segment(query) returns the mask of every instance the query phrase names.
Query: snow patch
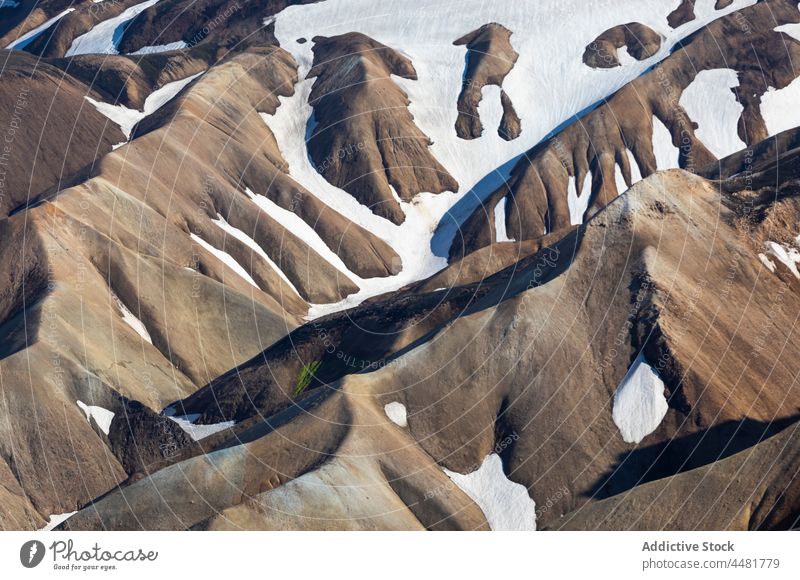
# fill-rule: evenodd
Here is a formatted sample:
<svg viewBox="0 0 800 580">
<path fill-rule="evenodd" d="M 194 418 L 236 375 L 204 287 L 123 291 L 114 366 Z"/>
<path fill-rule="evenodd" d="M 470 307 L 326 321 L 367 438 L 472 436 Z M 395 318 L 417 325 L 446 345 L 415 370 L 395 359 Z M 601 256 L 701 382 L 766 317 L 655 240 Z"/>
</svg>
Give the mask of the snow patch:
<svg viewBox="0 0 800 580">
<path fill-rule="evenodd" d="M 281 207 L 264 195 L 256 194 L 246 187 L 245 194 L 272 218 L 299 238 L 324 259 L 350 279 L 357 283 L 360 279 L 357 275 L 351 272 L 337 254 L 330 249 L 312 227 L 301 218 L 292 212 Z"/>
<path fill-rule="evenodd" d="M 776 267 L 775 263 L 770 260 L 764 253 L 759 253 L 758 256 L 760 260 L 763 264 L 771 273 L 775 273 Z"/>
<path fill-rule="evenodd" d="M 7 49 L 15 49 L 20 50 L 24 48 L 29 44 L 34 41 L 36 37 L 58 21 L 67 14 L 75 10 L 75 8 L 71 7 L 66 9 L 54 17 L 48 20 L 42 24 L 31 30 L 6 46 Z"/>
<path fill-rule="evenodd" d="M 616 392 L 614 398 L 612 416 L 625 442 L 638 444 L 645 437 L 657 429 L 669 409 L 664 393 L 664 384 L 659 375 L 645 360 L 641 353 L 631 367 Z"/>
<path fill-rule="evenodd" d="M 654 115 L 653 117 L 653 148 L 658 170 L 674 169 L 679 167 L 679 149 L 673 145 L 671 133 L 664 123 Z"/>
<path fill-rule="evenodd" d="M 77 513 L 77 511 L 72 511 L 74 512 L 70 512 L 59 514 L 54 514 L 50 515 L 48 519 L 48 523 L 42 528 L 38 531 L 51 531 L 57 526 L 68 519 L 73 515 Z"/>
<path fill-rule="evenodd" d="M 788 23 L 774 28 L 774 31 L 778 32 L 782 32 L 790 36 L 796 40 L 800 41 L 800 23 Z"/>
<path fill-rule="evenodd" d="M 187 43 L 181 40 L 163 45 L 146 46 L 136 51 L 129 53 L 131 56 L 136 55 L 140 55 L 151 54 L 183 49 L 188 47 Z"/>
<path fill-rule="evenodd" d="M 580 193 L 576 189 L 576 177 L 569 177 L 567 200 L 570 212 L 570 219 L 571 225 L 579 225 L 583 223 L 583 217 L 588 208 L 591 189 L 591 174 L 587 174 L 581 187 Z"/>
<path fill-rule="evenodd" d="M 259 244 L 250 236 L 241 230 L 229 224 L 222 216 L 218 214 L 218 218 L 213 222 L 226 232 L 245 244 L 254 251 L 271 266 L 287 285 L 291 288 L 293 292 L 299 296 L 299 293 L 294 285 L 286 276 L 276 263 L 270 258 Z"/>
<path fill-rule="evenodd" d="M 14 0 L 0 0 L 0 8 L 13 8 L 19 5 L 19 2 L 18 2 Z"/>
<path fill-rule="evenodd" d="M 700 141 L 718 158 L 723 158 L 745 148 L 746 144 L 739 138 L 737 128 L 743 109 L 731 89 L 739 86 L 738 73 L 731 69 L 701 70 L 681 95 L 679 102 L 691 119 L 699 125 L 696 134 Z"/>
<path fill-rule="evenodd" d="M 775 135 L 785 130 L 800 126 L 800 109 L 797 105 L 800 100 L 800 76 L 780 91 L 771 86 L 761 98 L 760 110 L 770 136 Z"/>
<path fill-rule="evenodd" d="M 494 209 L 494 219 L 496 234 L 496 242 L 513 242 L 514 240 L 508 237 L 506 226 L 506 210 L 507 196 L 504 196 L 496 205 Z"/>
<path fill-rule="evenodd" d="M 192 414 L 183 416 L 172 416 L 168 415 L 169 418 L 180 426 L 194 441 L 198 441 L 216 433 L 235 426 L 235 421 L 229 421 L 207 425 L 197 425 L 193 423 L 199 418 L 199 414 Z"/>
<path fill-rule="evenodd" d="M 143 339 L 152 345 L 152 340 L 146 327 L 125 305 L 119 298 L 117 295 L 112 292 L 112 297 L 118 308 L 120 309 L 123 321 L 127 324 Z"/>
<path fill-rule="evenodd" d="M 536 529 L 536 516 L 535 503 L 524 486 L 510 481 L 505 475 L 499 455 L 492 453 L 485 458 L 482 464 L 477 470 L 467 474 L 461 474 L 444 469 L 449 478 L 480 507 L 493 531 L 532 531 Z"/>
<path fill-rule="evenodd" d="M 223 250 L 216 248 L 206 241 L 194 233 L 190 233 L 191 240 L 192 239 L 226 265 L 238 275 L 254 287 L 258 289 L 260 288 L 249 274 L 232 256 Z"/>
<path fill-rule="evenodd" d="M 626 149 L 626 152 L 631 170 L 631 180 L 633 185 L 642 179 L 638 165 L 633 154 L 630 150 Z M 615 181 L 618 193 L 622 193 L 628 190 L 628 186 L 626 182 L 620 166 L 618 163 L 615 167 Z"/>
<path fill-rule="evenodd" d="M 384 405 L 384 410 L 387 416 L 392 422 L 401 427 L 407 427 L 407 412 L 406 408 L 402 403 L 396 402 L 392 402 Z"/>
<path fill-rule="evenodd" d="M 160 0 L 146 0 L 146 1 L 128 8 L 117 16 L 101 22 L 84 34 L 74 39 L 65 56 L 70 57 L 85 54 L 118 54 L 117 46 L 121 39 L 125 29 L 126 24 L 144 10 L 157 3 Z"/>
<path fill-rule="evenodd" d="M 99 406 L 93 406 L 87 405 L 78 399 L 76 403 L 85 413 L 87 421 L 91 423 L 92 417 L 97 425 L 105 435 L 109 435 L 110 426 L 115 414 L 111 411 Z"/>
<path fill-rule="evenodd" d="M 131 132 L 138 122 L 159 109 L 173 98 L 186 86 L 196 78 L 204 73 L 201 72 L 182 79 L 168 83 L 154 91 L 146 98 L 142 111 L 131 109 L 122 105 L 114 105 L 96 101 L 88 96 L 83 97 L 89 102 L 102 114 L 118 125 L 128 140 Z M 125 143 L 121 143 L 114 146 L 116 148 Z"/>
<path fill-rule="evenodd" d="M 764 243 L 769 253 L 785 266 L 796 278 L 800 279 L 800 271 L 798 271 L 798 264 L 800 264 L 800 253 L 796 247 L 789 247 L 772 241 L 768 241 Z M 774 272 L 775 265 L 773 264 L 771 271 Z"/>
</svg>

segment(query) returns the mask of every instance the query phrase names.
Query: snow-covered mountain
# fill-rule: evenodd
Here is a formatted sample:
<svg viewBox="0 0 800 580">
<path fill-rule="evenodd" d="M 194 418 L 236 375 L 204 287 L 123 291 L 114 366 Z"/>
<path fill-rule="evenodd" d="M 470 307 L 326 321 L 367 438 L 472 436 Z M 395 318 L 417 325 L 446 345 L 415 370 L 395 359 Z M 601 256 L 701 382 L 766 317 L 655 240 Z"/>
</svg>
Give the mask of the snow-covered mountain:
<svg viewBox="0 0 800 580">
<path fill-rule="evenodd" d="M 741 453 L 762 453 L 765 438 L 792 440 L 799 399 L 791 388 L 799 360 L 792 336 L 798 299 L 797 169 L 800 6 L 790 0 L 519 0 L 499 3 L 480 0 L 251 0 L 21 0 L 0 4 L 0 117 L 9 144 L 0 157 L 2 377 L 14 394 L 0 405 L 0 423 L 9 426 L 0 454 L 0 487 L 11 491 L 0 513 L 0 528 L 35 528 L 78 510 L 62 527 L 86 528 L 429 528 L 638 527 L 669 521 L 675 528 L 791 527 L 800 513 L 796 496 L 746 521 L 738 515 L 778 494 L 798 465 L 790 453 L 746 496 L 763 472 L 739 479 L 743 498 L 700 519 L 651 504 L 649 513 L 619 512 L 622 495 L 646 494 L 669 481 L 700 507 L 717 497 L 713 486 L 690 492 L 701 471 L 742 469 Z"/>
</svg>

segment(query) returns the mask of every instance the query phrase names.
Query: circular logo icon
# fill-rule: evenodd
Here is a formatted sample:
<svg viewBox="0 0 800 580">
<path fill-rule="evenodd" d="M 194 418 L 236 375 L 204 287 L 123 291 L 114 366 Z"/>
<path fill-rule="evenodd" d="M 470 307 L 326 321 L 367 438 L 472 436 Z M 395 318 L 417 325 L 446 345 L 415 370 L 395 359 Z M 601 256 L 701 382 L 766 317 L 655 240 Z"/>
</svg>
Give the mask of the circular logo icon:
<svg viewBox="0 0 800 580">
<path fill-rule="evenodd" d="M 40 564 L 45 555 L 45 545 L 40 541 L 34 539 L 23 544 L 20 550 L 20 560 L 23 566 L 27 568 L 33 568 Z"/>
</svg>

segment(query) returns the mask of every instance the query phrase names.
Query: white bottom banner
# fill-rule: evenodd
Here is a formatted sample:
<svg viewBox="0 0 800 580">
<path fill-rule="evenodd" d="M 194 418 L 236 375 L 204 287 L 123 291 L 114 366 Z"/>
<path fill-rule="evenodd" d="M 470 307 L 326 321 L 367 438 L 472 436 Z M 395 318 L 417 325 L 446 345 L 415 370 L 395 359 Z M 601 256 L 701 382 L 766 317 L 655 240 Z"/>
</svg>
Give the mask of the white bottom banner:
<svg viewBox="0 0 800 580">
<path fill-rule="evenodd" d="M 513 574 L 517 577 L 547 577 L 552 574 L 589 574 L 616 578 L 665 578 L 680 574 L 682 578 L 800 578 L 800 536 L 792 532 L 632 532 L 430 533 L 384 532 L 380 533 L 288 532 L 86 532 L 76 533 L 38 532 L 0 532 L 0 578 L 23 578 L 84 577 L 140 580 L 144 577 L 230 578 L 257 573 L 260 577 L 345 579 L 498 578 Z"/>
</svg>

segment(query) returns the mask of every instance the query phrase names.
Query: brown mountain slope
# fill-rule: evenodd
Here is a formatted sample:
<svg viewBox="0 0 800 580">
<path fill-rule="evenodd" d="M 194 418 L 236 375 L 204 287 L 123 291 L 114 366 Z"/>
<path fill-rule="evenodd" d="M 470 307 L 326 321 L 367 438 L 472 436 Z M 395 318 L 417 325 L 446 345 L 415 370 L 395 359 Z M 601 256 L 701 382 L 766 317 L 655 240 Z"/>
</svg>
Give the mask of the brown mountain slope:
<svg viewBox="0 0 800 580">
<path fill-rule="evenodd" d="M 103 155 L 111 151 L 112 145 L 125 140 L 118 127 L 107 124 L 107 120 L 84 100 L 85 95 L 98 96 L 87 86 L 50 64 L 18 51 L 0 51 L 2 74 L 0 81 L 0 129 L 4 145 L 0 153 L 0 216 L 5 216 L 19 206 L 33 200 L 42 191 L 58 185 L 72 174 L 91 164 Z"/>
<path fill-rule="evenodd" d="M 797 443 L 799 423 L 794 423 L 776 436 L 722 460 L 681 474 L 641 485 L 628 492 L 601 501 L 570 513 L 554 523 L 555 528 L 565 530 L 734 530 L 789 529 L 796 528 L 800 517 L 797 479 L 800 475 L 800 448 Z"/>
<path fill-rule="evenodd" d="M 185 88 L 173 101 L 137 126 L 132 141 L 110 153 L 67 188 L 48 195 L 2 222 L 3 283 L 0 295 L 0 324 L 3 338 L 0 372 L 7 395 L 0 407 L 0 422 L 7 431 L 0 449 L 0 473 L 15 477 L 4 489 L 16 490 L 2 525 L 17 529 L 40 527 L 48 515 L 72 511 L 153 462 L 170 462 L 177 449 L 194 445 L 177 424 L 157 414 L 163 407 L 249 358 L 296 326 L 309 306 L 293 287 L 310 299 L 335 302 L 357 287 L 247 196 L 243 180 L 284 204 L 298 204 L 297 214 L 309 220 L 325 219 L 318 231 L 341 246 L 343 260 L 361 272 L 386 272 L 395 255 L 385 244 L 323 206 L 280 171 L 284 164 L 259 111 L 274 112 L 280 94 L 291 94 L 295 77 L 294 62 L 283 50 L 271 47 L 242 54 L 218 65 Z M 114 413 L 109 426 L 87 417 L 79 403 Z M 294 284 L 287 282 L 263 255 L 268 255 Z"/>
<path fill-rule="evenodd" d="M 791 387 L 800 367 L 793 330 L 800 307 L 799 281 L 780 265 L 773 274 L 763 265 L 749 241 L 755 231 L 774 239 L 784 234 L 787 211 L 796 219 L 800 210 L 795 194 L 745 203 L 748 192 L 721 195 L 715 184 L 679 170 L 653 175 L 617 199 L 575 233 L 483 282 L 448 294 L 473 298 L 461 307 L 443 292 L 404 298 L 407 318 L 392 330 L 382 326 L 380 348 L 358 317 L 360 311 L 388 321 L 399 297 L 352 311 L 351 329 L 333 316 L 293 332 L 293 345 L 281 359 L 266 353 L 262 372 L 256 359 L 241 369 L 237 384 L 255 394 L 268 368 L 287 391 L 297 386 L 297 358 L 307 363 L 324 352 L 332 358 L 317 367 L 316 379 L 292 404 L 259 405 L 236 429 L 236 435 L 208 441 L 207 454 L 153 474 L 158 490 L 142 482 L 114 493 L 67 522 L 70 529 L 161 527 L 339 527 L 361 503 L 359 495 L 338 496 L 322 519 L 301 512 L 297 520 L 280 512 L 304 486 L 338 481 L 344 468 L 351 471 L 350 485 L 376 491 L 392 487 L 423 526 L 434 527 L 449 518 L 435 517 L 464 499 L 455 486 L 414 479 L 417 444 L 441 466 L 467 473 L 498 448 L 508 477 L 525 485 L 540 507 L 539 525 L 547 526 L 569 512 L 652 481 L 698 468 L 743 450 L 796 420 L 800 393 Z M 614 417 L 615 393 L 639 355 L 663 381 L 666 413 L 639 444 L 625 442 Z M 277 480 L 237 458 L 272 445 L 306 450 L 290 461 L 258 451 L 258 458 L 280 475 Z M 400 401 L 408 411 L 408 428 L 398 427 L 381 416 L 383 404 Z M 338 359 L 380 361 L 356 374 L 328 363 Z M 391 521 L 364 516 L 374 527 L 409 526 L 408 513 L 400 509 Z M 185 477 L 199 485 L 212 506 L 190 503 Z M 760 488 L 764 497 L 778 497 L 786 479 L 778 478 Z M 380 457 L 382 468 L 352 462 L 354 448 L 359 456 Z M 323 466 L 304 467 L 308 453 L 330 457 Z M 797 469 L 795 454 L 786 454 L 781 465 L 787 473 Z M 397 507 L 395 500 L 382 499 L 375 508 Z M 224 484 L 213 472 L 237 473 Z M 474 519 L 457 520 L 458 527 L 478 526 Z M 740 220 L 743 206 L 755 208 L 746 221 Z M 799 509 L 792 503 L 783 510 L 794 515 Z M 511 438 L 512 444 L 497 448 L 497 442 Z M 340 422 L 350 425 L 342 440 Z M 175 515 L 165 515 L 164 500 Z"/>
</svg>

